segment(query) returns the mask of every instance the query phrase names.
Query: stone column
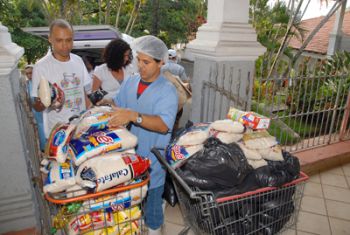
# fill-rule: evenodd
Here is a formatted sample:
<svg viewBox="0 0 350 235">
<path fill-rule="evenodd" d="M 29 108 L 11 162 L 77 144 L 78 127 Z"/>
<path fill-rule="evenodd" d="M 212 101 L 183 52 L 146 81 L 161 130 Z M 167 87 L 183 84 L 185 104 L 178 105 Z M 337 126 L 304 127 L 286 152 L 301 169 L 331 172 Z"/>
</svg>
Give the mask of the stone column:
<svg viewBox="0 0 350 235">
<path fill-rule="evenodd" d="M 184 57 L 190 60 L 194 60 L 194 74 L 191 82 L 193 94 L 192 101 L 191 121 L 213 121 L 213 119 L 223 118 L 229 106 L 235 106 L 242 109 L 250 109 L 254 70 L 254 63 L 258 56 L 263 54 L 266 50 L 257 41 L 255 31 L 252 26 L 248 24 L 249 16 L 249 1 L 245 0 L 208 0 L 208 12 L 207 23 L 203 25 L 199 28 L 195 39 L 187 45 Z M 208 82 L 218 85 L 219 90 L 212 90 L 212 97 L 211 97 L 203 91 L 203 83 Z M 226 94 L 225 97 L 231 97 L 230 99 L 216 104 L 217 100 L 224 100 L 222 94 Z"/>
<path fill-rule="evenodd" d="M 27 167 L 21 137 L 20 128 L 16 113 L 15 102 L 16 98 L 14 94 L 15 88 L 12 81 L 16 80 L 18 84 L 20 73 L 17 67 L 20 57 L 24 54 L 24 49 L 13 43 L 7 28 L 0 23 L 0 92 L 1 96 L 0 117 L 0 152 L 0 160 L 0 234 L 10 231 L 20 230 L 36 226 L 36 222 L 33 204 L 31 185 L 29 179 Z"/>
</svg>

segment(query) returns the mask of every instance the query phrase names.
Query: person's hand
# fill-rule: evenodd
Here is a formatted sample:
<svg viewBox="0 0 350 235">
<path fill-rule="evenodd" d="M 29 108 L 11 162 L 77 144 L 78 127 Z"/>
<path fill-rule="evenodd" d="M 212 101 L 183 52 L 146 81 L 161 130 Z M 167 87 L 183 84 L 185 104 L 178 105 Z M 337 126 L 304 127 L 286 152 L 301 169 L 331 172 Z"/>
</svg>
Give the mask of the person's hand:
<svg viewBox="0 0 350 235">
<path fill-rule="evenodd" d="M 130 122 L 136 120 L 138 114 L 134 111 L 129 109 L 117 108 L 113 109 L 116 110 L 111 114 L 111 118 L 109 121 L 108 126 L 112 127 L 116 127 L 126 125 Z"/>
<path fill-rule="evenodd" d="M 96 103 L 96 106 L 100 106 L 107 105 L 114 107 L 116 107 L 113 100 L 111 99 L 103 99 Z"/>
</svg>

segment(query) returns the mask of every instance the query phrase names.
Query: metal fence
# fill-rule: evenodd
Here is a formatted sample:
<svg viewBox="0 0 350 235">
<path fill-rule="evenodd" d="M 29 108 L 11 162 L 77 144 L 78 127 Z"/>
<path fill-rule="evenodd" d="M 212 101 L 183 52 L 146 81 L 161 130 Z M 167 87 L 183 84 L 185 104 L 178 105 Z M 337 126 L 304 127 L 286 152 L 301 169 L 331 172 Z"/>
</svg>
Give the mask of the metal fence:
<svg viewBox="0 0 350 235">
<path fill-rule="evenodd" d="M 226 117 L 230 107 L 235 107 L 243 110 L 247 110 L 250 104 L 249 99 L 249 90 L 252 85 L 249 81 L 250 74 L 242 74 L 242 71 L 234 66 L 229 66 L 223 65 L 219 66 L 217 64 L 210 67 L 209 72 L 209 79 L 202 82 L 201 97 L 200 120 L 202 122 L 208 122 L 227 118 Z M 240 81 L 244 80 L 244 82 Z"/>
<path fill-rule="evenodd" d="M 39 145 L 39 141 L 37 128 L 36 124 L 30 105 L 30 101 L 27 92 L 27 88 L 26 83 L 24 78 L 22 78 L 19 84 L 19 89 L 18 93 L 16 97 L 16 106 L 17 112 L 19 119 L 22 136 L 22 140 L 25 151 L 29 175 L 33 186 L 34 199 L 36 204 L 37 212 L 39 213 L 36 213 L 37 219 L 40 223 L 37 228 L 37 232 L 40 234 L 50 234 L 50 221 L 51 215 L 49 206 L 43 195 L 42 190 L 43 183 L 40 168 L 40 164 L 42 157 Z"/>
<path fill-rule="evenodd" d="M 271 125 L 269 129 L 270 134 L 276 136 L 280 143 L 289 151 L 297 151 L 333 143 L 350 138 L 349 127 L 349 116 L 345 114 L 348 106 L 349 108 L 349 86 L 345 86 L 346 81 L 350 78 L 350 74 L 337 74 L 339 75 L 316 76 L 298 76 L 291 78 L 283 78 L 257 79 L 255 83 L 255 92 L 253 101 L 252 110 L 271 118 Z"/>
<path fill-rule="evenodd" d="M 349 117 L 350 107 L 350 72 L 338 68 L 324 69 L 325 61 L 320 61 L 307 69 L 301 66 L 299 72 L 280 73 L 269 78 L 255 78 L 253 86 L 253 96 L 251 101 L 251 110 L 270 118 L 271 118 L 269 133 L 277 138 L 285 150 L 293 152 L 329 144 L 344 140 L 350 139 Z M 225 118 L 225 115 L 230 107 L 234 107 L 246 110 L 250 107 L 247 103 L 238 98 L 248 94 L 240 94 L 241 89 L 239 83 L 234 85 L 235 81 L 241 80 L 230 76 L 218 79 L 214 67 L 209 74 L 210 80 L 202 83 L 201 121 L 211 121 Z"/>
</svg>

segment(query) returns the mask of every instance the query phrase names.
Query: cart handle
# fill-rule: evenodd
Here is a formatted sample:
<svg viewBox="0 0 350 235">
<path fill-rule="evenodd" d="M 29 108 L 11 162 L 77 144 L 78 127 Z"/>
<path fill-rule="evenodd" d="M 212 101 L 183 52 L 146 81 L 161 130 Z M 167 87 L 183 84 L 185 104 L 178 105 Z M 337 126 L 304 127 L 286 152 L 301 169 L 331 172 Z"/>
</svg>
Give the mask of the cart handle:
<svg viewBox="0 0 350 235">
<path fill-rule="evenodd" d="M 198 196 L 195 196 L 199 193 L 193 191 L 188 185 L 178 174 L 168 163 L 165 159 L 161 154 L 158 149 L 163 149 L 161 148 L 153 147 L 151 150 L 152 153 L 156 156 L 158 160 L 166 169 L 171 175 L 171 176 L 175 178 L 178 183 L 183 187 L 188 194 L 189 194 L 190 198 L 198 198 Z"/>
</svg>

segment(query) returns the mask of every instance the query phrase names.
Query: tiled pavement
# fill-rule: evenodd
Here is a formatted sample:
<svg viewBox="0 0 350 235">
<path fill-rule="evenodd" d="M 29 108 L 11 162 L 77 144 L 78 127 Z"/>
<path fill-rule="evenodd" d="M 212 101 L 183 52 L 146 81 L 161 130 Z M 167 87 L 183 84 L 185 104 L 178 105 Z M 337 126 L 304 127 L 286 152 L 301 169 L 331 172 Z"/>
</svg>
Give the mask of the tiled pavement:
<svg viewBox="0 0 350 235">
<path fill-rule="evenodd" d="M 350 235 L 350 163 L 334 168 L 312 176 L 305 185 L 304 194 L 301 204 L 301 208 L 298 219 L 296 230 L 288 230 L 282 233 L 284 235 L 308 235 L 312 234 L 329 235 Z M 173 208 L 167 205 L 165 215 L 165 220 L 164 235 L 176 235 L 184 228 L 184 224 L 181 213 L 178 206 Z M 188 234 L 193 235 L 192 230 Z"/>
<path fill-rule="evenodd" d="M 304 191 L 304 196 L 301 203 L 301 208 L 298 219 L 296 230 L 288 230 L 282 233 L 285 235 L 310 235 L 314 234 L 331 235 L 350 235 L 350 163 L 313 175 L 306 184 Z M 177 235 L 184 227 L 184 222 L 178 206 L 174 208 L 167 206 L 165 213 L 165 224 L 163 232 L 164 235 Z M 6 235 L 34 235 L 35 231 L 32 229 L 19 232 L 6 233 Z M 194 234 L 191 230 L 187 234 L 192 235 Z"/>
</svg>

